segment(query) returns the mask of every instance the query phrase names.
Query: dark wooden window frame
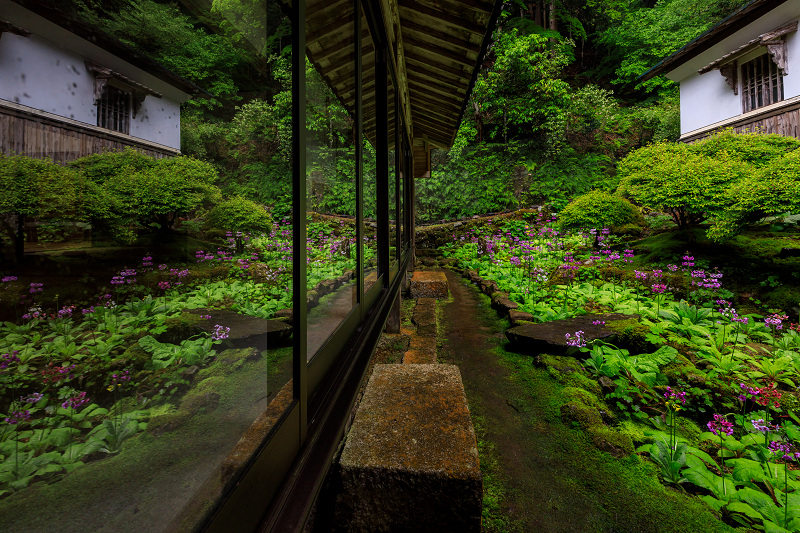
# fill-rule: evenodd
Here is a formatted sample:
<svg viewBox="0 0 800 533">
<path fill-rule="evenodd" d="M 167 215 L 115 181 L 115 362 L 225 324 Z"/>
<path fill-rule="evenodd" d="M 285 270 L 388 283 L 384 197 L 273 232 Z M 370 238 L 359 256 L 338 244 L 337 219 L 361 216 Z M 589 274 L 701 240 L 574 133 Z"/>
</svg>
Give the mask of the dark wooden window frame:
<svg viewBox="0 0 800 533">
<path fill-rule="evenodd" d="M 110 84 L 106 84 L 96 102 L 97 108 L 97 126 L 103 128 L 126 134 L 130 134 L 131 113 L 132 103 L 132 92 L 123 88 Z"/>
<path fill-rule="evenodd" d="M 784 100 L 783 73 L 770 54 L 766 53 L 741 64 L 741 89 L 743 114 Z"/>
</svg>

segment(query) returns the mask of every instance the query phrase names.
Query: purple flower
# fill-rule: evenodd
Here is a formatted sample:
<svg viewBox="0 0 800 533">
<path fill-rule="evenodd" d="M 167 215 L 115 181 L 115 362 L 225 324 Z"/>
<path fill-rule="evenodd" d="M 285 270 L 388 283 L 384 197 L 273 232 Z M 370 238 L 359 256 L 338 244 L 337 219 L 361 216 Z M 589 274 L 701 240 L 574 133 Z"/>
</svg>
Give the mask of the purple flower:
<svg viewBox="0 0 800 533">
<path fill-rule="evenodd" d="M 223 340 L 229 337 L 230 327 L 225 327 L 218 324 L 214 326 L 214 330 L 211 335 L 211 340 Z"/>
<path fill-rule="evenodd" d="M 77 409 L 90 401 L 86 396 L 86 391 L 80 393 L 73 397 L 69 398 L 62 403 L 62 408 L 66 409 L 70 408 Z"/>
<path fill-rule="evenodd" d="M 686 256 L 685 254 L 683 257 L 682 267 L 691 267 L 695 265 L 694 261 L 694 257 L 689 255 L 688 256 L 688 252 Z"/>
<path fill-rule="evenodd" d="M 4 276 L 1 281 L 4 283 L 8 282 L 17 281 L 17 277 L 13 276 Z"/>
<path fill-rule="evenodd" d="M 565 334 L 566 343 L 568 346 L 581 347 L 585 347 L 587 343 L 582 330 L 580 330 L 574 333 L 574 337 L 569 333 Z"/>
<path fill-rule="evenodd" d="M 14 425 L 23 422 L 31 418 L 30 411 L 26 410 L 24 411 L 13 411 L 10 416 L 4 419 L 7 424 Z"/>
<path fill-rule="evenodd" d="M 0 370 L 5 369 L 12 363 L 18 363 L 21 359 L 16 355 L 20 352 L 16 351 L 12 351 L 14 352 L 7 353 L 0 357 Z"/>
<path fill-rule="evenodd" d="M 775 424 L 771 424 L 767 422 L 763 419 L 751 420 L 751 422 L 756 430 L 760 431 L 765 433 L 771 431 L 776 431 L 779 429 L 779 425 Z"/>
<path fill-rule="evenodd" d="M 30 396 L 26 397 L 21 397 L 21 401 L 25 403 L 32 404 L 34 404 L 40 401 L 44 396 L 42 393 L 32 393 Z"/>
<path fill-rule="evenodd" d="M 778 441 L 771 441 L 768 447 L 771 452 L 776 456 L 782 456 L 782 459 L 792 461 L 800 459 L 800 452 L 794 452 L 793 447 L 790 443 L 782 443 Z"/>
<path fill-rule="evenodd" d="M 775 313 L 765 318 L 765 325 L 769 326 L 773 326 L 777 330 L 782 329 L 782 321 L 787 319 L 789 317 L 786 315 L 782 315 Z"/>
<path fill-rule="evenodd" d="M 162 281 L 158 283 L 158 285 L 159 289 L 166 290 L 170 288 L 170 282 L 166 281 Z"/>
<path fill-rule="evenodd" d="M 33 294 L 44 291 L 43 290 L 43 283 L 30 283 L 30 288 L 29 293 Z"/>
<path fill-rule="evenodd" d="M 595 320 L 591 323 L 594 325 L 605 325 L 605 321 L 599 320 Z"/>
<path fill-rule="evenodd" d="M 713 434 L 718 435 L 720 434 L 731 435 L 733 434 L 733 424 L 725 420 L 724 416 L 717 414 L 714 415 L 714 420 L 707 423 L 707 427 Z"/>
<path fill-rule="evenodd" d="M 651 287 L 652 292 L 658 294 L 662 293 L 666 290 L 667 286 L 664 284 L 653 284 Z"/>
<path fill-rule="evenodd" d="M 664 396 L 667 400 L 675 400 L 679 401 L 683 405 L 686 401 L 686 392 L 682 391 L 673 390 L 671 387 L 667 386 Z"/>
</svg>

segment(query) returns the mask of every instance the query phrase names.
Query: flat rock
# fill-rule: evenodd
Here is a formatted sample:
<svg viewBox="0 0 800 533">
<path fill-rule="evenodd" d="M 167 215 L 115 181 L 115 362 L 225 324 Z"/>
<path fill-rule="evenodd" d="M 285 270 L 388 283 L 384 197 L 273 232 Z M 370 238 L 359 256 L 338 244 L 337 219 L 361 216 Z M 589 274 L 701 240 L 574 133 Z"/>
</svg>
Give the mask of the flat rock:
<svg viewBox="0 0 800 533">
<path fill-rule="evenodd" d="M 231 329 L 226 340 L 236 348 L 254 347 L 261 351 L 265 351 L 268 347 L 272 348 L 287 345 L 291 340 L 292 327 L 284 322 L 239 314 L 231 311 L 211 309 L 193 309 L 184 312 L 200 316 L 210 316 L 210 318 L 197 322 L 197 327 L 211 334 L 217 324 Z"/>
<path fill-rule="evenodd" d="M 427 298 L 446 299 L 449 293 L 446 278 L 444 272 L 436 271 L 415 271 L 412 276 L 410 284 L 410 289 L 412 298 Z"/>
<path fill-rule="evenodd" d="M 519 309 L 510 309 L 508 313 L 509 319 L 513 327 L 521 324 L 518 323 L 521 321 L 531 321 L 533 317 L 530 313 L 518 310 Z"/>
<path fill-rule="evenodd" d="M 577 331 L 583 331 L 585 340 L 608 339 L 618 335 L 616 331 L 608 327 L 609 323 L 616 321 L 631 320 L 638 320 L 638 315 L 628 315 L 617 313 L 609 313 L 596 315 L 585 315 L 572 318 L 541 323 L 520 325 L 507 330 L 506 335 L 511 344 L 512 349 L 519 352 L 534 355 L 545 353 L 556 355 L 564 354 L 568 347 L 566 343 L 566 334 L 574 335 Z M 593 324 L 594 321 L 604 321 L 605 325 Z"/>
<path fill-rule="evenodd" d="M 455 365 L 414 364 L 380 365 L 375 366 L 345 443 L 339 462 L 340 490 L 336 505 L 334 531 L 412 531 L 422 533 L 479 533 L 481 529 L 482 486 L 476 439 L 459 371 Z"/>
<path fill-rule="evenodd" d="M 417 327 L 417 335 L 428 337 L 436 337 L 436 300 L 433 298 L 419 298 L 416 303 L 412 316 L 412 321 Z"/>
</svg>

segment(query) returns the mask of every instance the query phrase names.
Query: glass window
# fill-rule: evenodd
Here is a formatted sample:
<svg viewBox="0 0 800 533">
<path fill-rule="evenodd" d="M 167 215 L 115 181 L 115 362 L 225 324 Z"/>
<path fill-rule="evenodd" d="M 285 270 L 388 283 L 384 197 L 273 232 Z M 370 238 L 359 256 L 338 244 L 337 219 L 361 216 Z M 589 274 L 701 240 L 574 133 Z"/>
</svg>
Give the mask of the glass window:
<svg viewBox="0 0 800 533">
<path fill-rule="evenodd" d="M 357 303 L 356 195 L 356 154 L 355 87 L 356 45 L 352 37 L 354 30 L 354 2 L 345 2 L 334 13 L 310 9 L 307 16 L 306 127 L 307 249 L 308 330 L 307 343 L 308 357 L 312 357 L 348 315 Z M 337 27 L 336 33 L 327 29 L 332 25 Z"/>
<path fill-rule="evenodd" d="M 281 2 L 140 2 L 116 2 L 114 11 L 91 10 L 92 2 L 52 20 L 30 14 L 41 2 L 15 4 L 2 18 L 32 33 L 29 37 L 3 33 L 0 50 L 0 121 L 14 124 L 18 156 L 0 155 L 0 189 L 9 200 L 2 215 L 10 224 L 2 240 L 6 257 L 0 279 L 0 531 L 186 531 L 196 529 L 229 493 L 253 455 L 291 405 L 292 353 L 292 117 L 291 24 Z M 107 84 L 98 100 L 88 62 L 111 63 L 126 84 Z M 325 139 L 347 134 L 345 114 L 329 121 Z M 333 152 L 353 142 L 343 138 L 325 146 Z M 281 481 L 267 473 L 261 487 Z M 59 68 L 42 68 L 42 58 Z M 17 95 L 29 95 L 12 106 Z"/>
<path fill-rule="evenodd" d="M 377 176 L 376 131 L 377 119 L 376 115 L 375 48 L 362 10 L 361 34 L 362 50 L 362 105 L 363 139 L 362 162 L 363 232 L 363 251 L 364 263 L 363 267 L 364 283 L 364 292 L 368 291 L 375 285 L 378 275 L 377 216 Z"/>
<path fill-rule="evenodd" d="M 398 171 L 396 159 L 397 155 L 397 131 L 396 92 L 390 75 L 388 75 L 387 84 L 388 89 L 387 96 L 388 158 L 388 194 L 389 216 L 389 250 L 390 264 L 394 263 L 399 256 L 398 237 L 398 198 L 397 194 L 398 188 L 397 175 Z"/>
</svg>

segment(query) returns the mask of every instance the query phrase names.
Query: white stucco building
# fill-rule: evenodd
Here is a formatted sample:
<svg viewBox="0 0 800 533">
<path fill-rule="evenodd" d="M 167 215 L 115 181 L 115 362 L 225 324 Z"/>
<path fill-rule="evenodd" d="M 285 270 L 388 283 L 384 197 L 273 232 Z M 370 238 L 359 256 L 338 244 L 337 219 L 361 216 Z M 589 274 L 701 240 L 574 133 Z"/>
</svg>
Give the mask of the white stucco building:
<svg viewBox="0 0 800 533">
<path fill-rule="evenodd" d="M 706 136 L 719 129 L 732 128 L 736 131 L 755 131 L 800 137 L 800 36 L 797 31 L 800 17 L 800 0 L 756 0 L 746 5 L 654 67 L 643 76 L 645 80 L 661 74 L 680 84 L 681 141 L 692 141 Z"/>
<path fill-rule="evenodd" d="M 116 40 L 88 26 L 67 18 L 63 13 L 20 0 L 0 0 L 0 151 L 7 154 L 15 153 L 64 161 L 104 150 L 131 146 L 155 156 L 175 155 L 180 150 L 180 104 L 199 92 L 198 88 Z"/>
</svg>

